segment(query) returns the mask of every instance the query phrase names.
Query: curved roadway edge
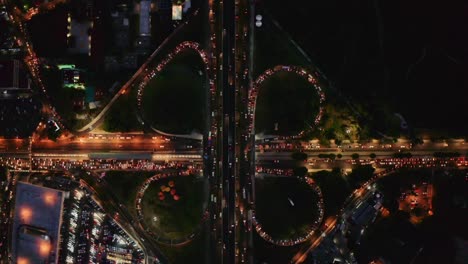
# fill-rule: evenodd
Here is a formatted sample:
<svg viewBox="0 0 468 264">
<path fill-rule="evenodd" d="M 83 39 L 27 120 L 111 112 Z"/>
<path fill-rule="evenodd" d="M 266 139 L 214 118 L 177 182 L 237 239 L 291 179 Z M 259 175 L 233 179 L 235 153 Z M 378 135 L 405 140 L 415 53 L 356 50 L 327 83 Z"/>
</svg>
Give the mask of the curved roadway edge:
<svg viewBox="0 0 468 264">
<path fill-rule="evenodd" d="M 190 134 L 172 134 L 164 132 L 155 128 L 151 127 L 151 129 L 155 132 L 164 136 L 170 137 L 174 137 L 190 139 L 199 140 L 199 141 L 203 140 L 203 134 L 193 132 Z"/>
<path fill-rule="evenodd" d="M 127 89 L 133 86 L 135 81 L 142 73 L 147 71 L 148 64 L 153 60 L 155 56 L 159 54 L 159 52 L 162 48 L 166 46 L 167 42 L 173 37 L 190 22 L 192 18 L 199 14 L 197 9 L 192 17 L 183 23 L 168 36 L 158 47 L 150 56 L 140 67 L 136 73 L 130 78 L 114 96 L 111 100 L 102 110 L 95 118 L 82 128 L 77 130 L 77 132 L 81 133 L 90 131 L 94 128 L 97 123 L 102 122 L 103 118 L 111 107 L 119 97 L 127 91 Z"/>
<path fill-rule="evenodd" d="M 297 252 L 293 257 L 289 263 L 299 264 L 304 262 L 307 258 L 309 253 L 319 246 L 327 235 L 331 234 L 337 228 L 339 221 L 347 219 L 347 211 L 352 210 L 357 204 L 362 202 L 362 198 L 366 196 L 367 193 L 371 192 L 375 189 L 372 188 L 378 179 L 389 175 L 398 168 L 390 168 L 378 173 L 377 173 L 370 179 L 352 192 L 344 202 L 339 214 L 328 218 L 324 221 L 325 229 L 319 235 L 312 238 L 308 241 L 309 243 L 308 245 Z"/>
<path fill-rule="evenodd" d="M 255 134 L 255 116 L 257 100 L 258 91 L 262 83 L 268 78 L 281 71 L 288 72 L 292 72 L 296 74 L 305 78 L 316 90 L 319 96 L 319 111 L 317 115 L 314 120 L 314 124 L 317 125 L 319 124 L 322 118 L 324 110 L 323 104 L 325 101 L 325 94 L 322 89 L 316 77 L 311 74 L 304 68 L 296 66 L 278 65 L 274 67 L 267 70 L 262 74 L 256 80 L 249 91 L 249 105 L 248 109 L 249 113 L 250 125 L 249 129 L 251 134 Z M 302 136 L 305 130 L 300 132 L 297 136 Z M 259 138 L 266 137 L 268 135 L 258 135 Z M 254 136 L 257 137 L 257 135 Z"/>
<path fill-rule="evenodd" d="M 298 238 L 294 238 L 281 240 L 276 240 L 270 235 L 262 229 L 262 225 L 258 222 L 255 216 L 255 211 L 253 211 L 253 215 L 252 219 L 255 226 L 255 229 L 259 236 L 263 238 L 266 241 L 272 244 L 279 246 L 294 246 L 302 243 L 310 239 L 318 229 L 323 220 L 324 213 L 323 202 L 323 196 L 320 188 L 314 181 L 314 180 L 308 177 L 303 178 L 299 177 L 295 177 L 301 181 L 305 181 L 317 194 L 319 198 L 318 203 L 318 209 L 319 213 L 318 218 L 314 223 L 312 227 L 307 233 L 306 235 Z"/>
<path fill-rule="evenodd" d="M 158 65 L 156 68 L 149 72 L 144 76 L 142 82 L 138 86 L 137 96 L 138 114 L 138 118 L 141 123 L 145 124 L 141 108 L 142 104 L 142 98 L 144 90 L 147 86 L 148 82 L 150 81 L 159 73 L 180 53 L 188 49 L 193 50 L 199 55 L 205 66 L 205 79 L 208 79 L 208 84 L 213 83 L 208 76 L 210 70 L 209 63 L 209 58 L 207 54 L 204 50 L 200 48 L 200 44 L 196 42 L 188 41 L 184 41 L 175 47 L 173 51 L 166 56 Z M 173 137 L 186 138 L 198 140 L 203 140 L 203 135 L 198 133 L 193 132 L 190 134 L 175 134 L 164 132 L 155 128 L 151 126 L 150 127 L 152 130 L 162 135 L 167 136 Z M 206 80 L 204 86 L 207 86 Z"/>
<path fill-rule="evenodd" d="M 141 201 L 146 191 L 150 184 L 156 181 L 172 177 L 181 176 L 186 176 L 191 175 L 189 171 L 179 173 L 159 173 L 149 178 L 143 182 L 138 191 L 135 200 L 135 206 L 137 213 L 137 217 L 138 223 L 141 229 L 148 233 L 155 241 L 161 244 L 169 246 L 181 246 L 186 244 L 192 241 L 202 230 L 206 220 L 210 219 L 209 218 L 208 202 L 206 200 L 203 204 L 202 212 L 202 217 L 200 223 L 194 230 L 192 233 L 181 239 L 175 240 L 162 237 L 149 230 L 144 222 Z M 204 178 L 202 179 L 206 181 L 208 179 Z M 204 198 L 207 200 L 207 197 Z"/>
<path fill-rule="evenodd" d="M 318 77 L 320 77 L 328 83 L 327 87 L 335 91 L 337 95 L 344 99 L 347 105 L 350 109 L 355 114 L 362 119 L 364 117 L 362 113 L 358 110 L 352 102 L 352 100 L 339 89 L 338 89 L 333 81 L 327 78 L 327 76 L 318 68 L 313 67 Z M 286 35 L 289 40 L 298 50 L 311 65 L 313 65 L 312 60 L 308 54 L 302 49 L 286 30 L 283 29 L 277 20 L 276 21 L 270 13 L 265 11 L 265 14 L 282 33 Z M 380 130 L 374 129 L 374 131 L 383 137 L 387 139 L 394 139 L 387 135 Z M 426 51 L 423 49 L 421 57 L 424 58 Z M 378 17 L 381 14 L 378 14 L 379 10 L 377 5 L 376 13 Z M 412 64 L 414 65 L 410 65 L 410 68 L 417 65 Z M 416 64 L 420 62 L 418 58 Z M 377 17 L 377 20 L 381 19 Z M 406 75 L 408 77 L 408 71 Z M 365 119 L 368 120 L 368 118 Z"/>
<path fill-rule="evenodd" d="M 141 232 L 144 230 L 139 230 L 133 223 L 132 217 L 129 212 L 120 206 L 116 202 L 117 200 L 113 193 L 109 191 L 108 187 L 106 182 L 98 188 L 94 187 L 82 177 L 78 176 L 81 184 L 94 194 L 94 199 L 100 200 L 99 204 L 108 215 L 110 211 L 118 212 L 121 217 L 117 219 L 113 218 L 115 222 L 119 225 L 121 229 L 125 232 L 137 242 L 139 246 L 144 252 L 148 264 L 148 259 L 153 259 L 158 262 L 154 263 L 167 263 L 167 260 L 158 247 L 157 249 L 154 244 L 151 244 L 142 237 Z M 102 193 L 103 191 L 107 191 L 115 199 L 107 200 L 108 199 L 103 200 Z M 92 172 L 92 178 L 99 178 L 99 176 Z M 145 236 L 146 240 L 149 239 Z"/>
<path fill-rule="evenodd" d="M 151 126 L 149 126 L 150 129 L 159 134 L 163 136 L 170 137 L 175 137 L 180 138 L 191 139 L 201 141 L 203 140 L 203 135 L 199 133 L 193 132 L 190 134 L 173 134 L 164 132 L 155 128 Z M 137 113 L 137 118 L 140 123 L 144 124 L 144 122 L 141 116 L 140 117 L 140 113 Z"/>
</svg>

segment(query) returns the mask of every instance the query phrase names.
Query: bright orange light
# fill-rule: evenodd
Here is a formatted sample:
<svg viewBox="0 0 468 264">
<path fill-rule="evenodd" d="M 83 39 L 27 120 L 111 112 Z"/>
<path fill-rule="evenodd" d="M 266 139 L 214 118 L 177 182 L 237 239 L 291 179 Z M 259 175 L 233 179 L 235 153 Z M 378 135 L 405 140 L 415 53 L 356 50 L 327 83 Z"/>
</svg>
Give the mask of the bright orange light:
<svg viewBox="0 0 468 264">
<path fill-rule="evenodd" d="M 51 206 L 55 204 L 55 198 L 54 194 L 50 193 L 46 193 L 44 197 L 44 200 L 46 204 Z"/>
<path fill-rule="evenodd" d="M 382 216 L 384 217 L 388 217 L 390 214 L 389 210 L 384 207 L 382 207 L 381 212 Z"/>
<path fill-rule="evenodd" d="M 39 251 L 40 255 L 44 257 L 49 255 L 51 250 L 51 246 L 49 242 L 50 241 L 41 241 L 39 244 Z"/>
<path fill-rule="evenodd" d="M 29 264 L 29 260 L 26 258 L 22 257 L 18 257 L 17 262 L 17 264 Z"/>
<path fill-rule="evenodd" d="M 33 212 L 31 208 L 25 207 L 24 207 L 20 209 L 20 215 L 21 219 L 25 222 L 29 222 L 31 220 Z"/>
</svg>

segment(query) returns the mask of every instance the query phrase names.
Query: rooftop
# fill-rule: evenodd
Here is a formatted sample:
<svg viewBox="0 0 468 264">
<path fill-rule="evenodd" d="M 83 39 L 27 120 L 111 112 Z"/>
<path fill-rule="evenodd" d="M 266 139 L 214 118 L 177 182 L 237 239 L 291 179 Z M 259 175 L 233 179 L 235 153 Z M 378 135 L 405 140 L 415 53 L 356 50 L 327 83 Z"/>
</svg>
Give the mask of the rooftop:
<svg viewBox="0 0 468 264">
<path fill-rule="evenodd" d="M 63 206 L 64 194 L 62 191 L 29 184 L 22 182 L 18 182 L 16 190 L 15 213 L 13 222 L 12 247 L 13 258 L 19 263 L 57 263 L 58 246 L 60 234 L 61 219 Z"/>
</svg>

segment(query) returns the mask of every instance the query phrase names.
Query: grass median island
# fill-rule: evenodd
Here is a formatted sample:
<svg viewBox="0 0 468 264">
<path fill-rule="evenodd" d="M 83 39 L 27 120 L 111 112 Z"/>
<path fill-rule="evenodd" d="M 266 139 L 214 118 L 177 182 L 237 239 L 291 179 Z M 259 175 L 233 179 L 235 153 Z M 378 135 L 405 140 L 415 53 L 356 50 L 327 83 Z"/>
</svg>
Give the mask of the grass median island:
<svg viewBox="0 0 468 264">
<path fill-rule="evenodd" d="M 350 194 L 352 190 L 345 178 L 344 178 L 340 169 L 334 169 L 331 171 L 327 171 L 323 170 L 312 174 L 312 177 L 317 184 L 321 189 L 323 195 L 324 207 L 324 213 L 325 217 L 337 214 L 342 207 L 345 201 Z"/>
<path fill-rule="evenodd" d="M 203 232 L 198 236 L 197 236 L 191 241 L 189 243 L 182 246 L 177 246 L 159 245 L 159 247 L 168 261 L 168 263 L 175 264 L 198 263 L 206 263 L 205 257 L 206 255 L 206 251 L 205 242 L 208 238 L 206 236 Z"/>
<path fill-rule="evenodd" d="M 142 106 L 143 115 L 146 121 L 155 128 L 168 133 L 183 134 L 189 134 L 193 131 L 203 131 L 204 110 L 206 105 L 204 83 L 205 75 L 203 62 L 199 55 L 194 51 L 188 50 L 180 53 L 159 73 L 149 82 L 143 93 Z"/>
<path fill-rule="evenodd" d="M 281 71 L 276 73 L 264 81 L 258 89 L 255 124 L 257 133 L 261 133 L 279 135 L 294 135 L 311 126 L 314 127 L 314 120 L 319 110 L 319 97 L 314 87 L 304 78 L 292 72 L 285 72 Z M 277 123 L 277 130 L 275 129 Z"/>
<path fill-rule="evenodd" d="M 294 177 L 265 177 L 265 179 L 256 179 L 256 218 L 262 226 L 264 231 L 271 235 L 273 239 L 291 239 L 306 235 L 308 230 L 318 218 L 318 204 L 319 199 L 317 193 L 306 183 Z"/>
<path fill-rule="evenodd" d="M 107 171 L 104 179 L 113 193 L 126 208 L 136 217 L 135 200 L 138 189 L 143 183 L 147 179 L 156 174 L 156 172 L 147 171 L 141 172 L 115 171 Z"/>
<path fill-rule="evenodd" d="M 203 180 L 197 178 L 193 175 L 189 176 L 183 176 L 171 177 L 152 182 L 149 186 L 142 198 L 142 209 L 144 220 L 146 227 L 159 236 L 169 239 L 183 239 L 187 237 L 197 228 L 200 223 L 202 216 L 204 198 L 203 187 Z"/>
<path fill-rule="evenodd" d="M 140 122 L 138 122 L 136 108 L 136 92 L 137 91 L 133 90 L 130 92 L 120 96 L 111 107 L 109 111 L 105 117 L 102 125 L 102 129 L 108 132 L 128 132 L 139 131 L 143 128 Z"/>
</svg>

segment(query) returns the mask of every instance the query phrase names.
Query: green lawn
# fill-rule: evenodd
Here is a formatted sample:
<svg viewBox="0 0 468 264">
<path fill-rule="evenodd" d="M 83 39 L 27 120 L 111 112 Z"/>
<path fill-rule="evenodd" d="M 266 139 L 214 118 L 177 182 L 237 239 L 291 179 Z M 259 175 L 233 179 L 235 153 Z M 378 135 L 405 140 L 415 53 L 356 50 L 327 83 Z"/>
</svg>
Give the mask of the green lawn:
<svg viewBox="0 0 468 264">
<path fill-rule="evenodd" d="M 284 135 L 294 135 L 307 128 L 314 125 L 314 120 L 319 110 L 319 97 L 314 87 L 309 84 L 305 78 L 294 73 L 288 72 L 278 72 L 265 80 L 259 88 L 257 103 L 255 123 L 257 133 L 263 132 L 267 134 Z M 278 123 L 278 130 L 275 132 L 275 124 Z"/>
<path fill-rule="evenodd" d="M 115 196 L 119 199 L 121 203 L 125 205 L 129 211 L 136 217 L 135 204 L 135 199 L 138 189 L 146 179 L 156 174 L 156 172 L 144 171 L 139 172 L 117 171 L 107 171 L 104 179 L 108 184 Z"/>
<path fill-rule="evenodd" d="M 318 216 L 318 196 L 312 188 L 304 182 L 292 177 L 265 177 L 265 179 L 256 179 L 256 218 L 263 227 L 264 231 L 268 233 L 275 239 L 282 239 L 293 238 L 305 235 L 309 226 L 311 227 Z M 288 198 L 295 204 L 292 206 Z"/>
<path fill-rule="evenodd" d="M 136 90 L 133 90 L 130 92 L 120 96 L 115 103 L 114 103 L 105 117 L 102 127 L 105 131 L 112 132 L 123 132 L 138 131 L 142 129 L 142 125 L 138 122 L 136 108 Z"/>
<path fill-rule="evenodd" d="M 188 244 L 181 246 L 174 247 L 165 245 L 158 245 L 164 255 L 167 259 L 169 263 L 174 264 L 199 263 L 206 263 L 205 259 L 206 251 L 204 240 L 208 239 L 204 233 L 200 233 L 202 234 L 198 236 L 192 241 Z"/>
<path fill-rule="evenodd" d="M 200 223 L 202 215 L 204 195 L 203 192 L 203 181 L 198 179 L 194 176 L 178 176 L 164 179 L 154 182 L 148 187 L 142 199 L 142 207 L 145 223 L 153 232 L 167 239 L 180 239 L 184 238 L 192 233 Z M 158 194 L 161 190 L 162 185 L 168 186 L 168 181 L 174 181 L 175 185 L 171 190 L 175 189 L 180 199 L 176 201 L 171 194 L 167 192 L 163 192 L 165 196 L 164 200 L 160 200 Z M 157 217 L 157 221 L 154 221 L 154 217 Z"/>
<path fill-rule="evenodd" d="M 337 214 L 342 207 L 346 199 L 351 193 L 351 189 L 348 182 L 344 178 L 340 169 L 335 169 L 331 171 L 325 171 L 325 170 L 314 173 L 312 177 L 321 189 L 323 195 L 324 205 L 324 218 Z"/>
<path fill-rule="evenodd" d="M 143 93 L 142 107 L 144 118 L 148 122 L 155 128 L 169 133 L 184 134 L 189 134 L 194 130 L 199 131 L 203 131 L 205 102 L 204 78 L 205 79 L 203 62 L 197 52 L 188 50 L 181 53 L 156 76 L 149 82 Z"/>
</svg>

